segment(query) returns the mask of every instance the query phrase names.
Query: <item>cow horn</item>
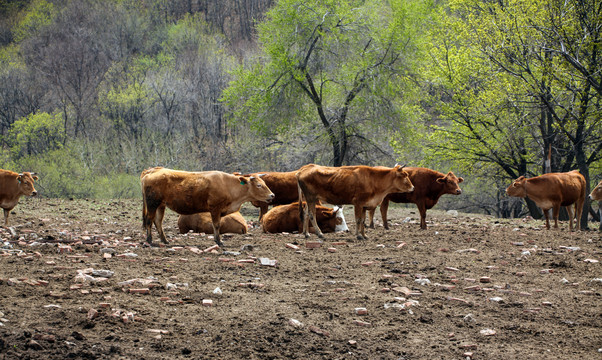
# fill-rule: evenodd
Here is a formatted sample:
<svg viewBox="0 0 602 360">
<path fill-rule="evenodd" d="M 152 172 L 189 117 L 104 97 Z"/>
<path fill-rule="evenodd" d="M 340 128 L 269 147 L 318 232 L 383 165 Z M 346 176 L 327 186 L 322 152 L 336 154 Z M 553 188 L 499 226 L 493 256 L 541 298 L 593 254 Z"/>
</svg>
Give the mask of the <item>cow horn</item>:
<svg viewBox="0 0 602 360">
<path fill-rule="evenodd" d="M 257 174 L 258 177 L 262 177 L 266 175 L 265 173 L 261 174 Z"/>
</svg>

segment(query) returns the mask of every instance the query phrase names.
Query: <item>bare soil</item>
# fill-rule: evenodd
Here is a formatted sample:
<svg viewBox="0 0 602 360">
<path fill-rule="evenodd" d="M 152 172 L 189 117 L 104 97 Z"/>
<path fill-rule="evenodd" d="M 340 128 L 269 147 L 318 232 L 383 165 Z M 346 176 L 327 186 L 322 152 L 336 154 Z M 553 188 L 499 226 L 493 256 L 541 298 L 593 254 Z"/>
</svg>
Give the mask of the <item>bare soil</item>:
<svg viewBox="0 0 602 360">
<path fill-rule="evenodd" d="M 429 229 L 420 231 L 418 212 L 411 206 L 390 209 L 391 230 L 385 231 L 381 225 L 367 231 L 368 241 L 355 241 L 351 207 L 345 210 L 352 233 L 328 234 L 319 248 L 308 248 L 317 238 L 306 239 L 296 234 L 264 234 L 256 227 L 249 234 L 226 236 L 226 249 L 203 252 L 215 244 L 208 235 L 177 234 L 177 215 L 168 211 L 164 222 L 170 244 L 159 247 L 142 246 L 141 200 L 98 201 L 45 199 L 23 199 L 11 215 L 12 228 L 0 228 L 4 248 L 0 253 L 0 359 L 466 359 L 602 359 L 602 307 L 601 234 L 597 231 L 569 232 L 565 222 L 559 230 L 542 230 L 543 222 L 526 219 L 503 220 L 485 216 L 430 210 L 427 215 Z M 245 216 L 255 220 L 258 210 L 246 208 Z"/>
</svg>

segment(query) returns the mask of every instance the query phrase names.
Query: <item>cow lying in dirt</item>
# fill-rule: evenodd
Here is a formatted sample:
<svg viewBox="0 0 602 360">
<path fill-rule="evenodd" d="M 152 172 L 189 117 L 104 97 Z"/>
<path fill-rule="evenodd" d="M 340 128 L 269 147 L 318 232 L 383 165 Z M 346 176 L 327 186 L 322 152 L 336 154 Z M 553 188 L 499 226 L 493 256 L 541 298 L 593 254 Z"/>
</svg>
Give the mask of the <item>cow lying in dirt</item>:
<svg viewBox="0 0 602 360">
<path fill-rule="evenodd" d="M 546 220 L 546 228 L 550 229 L 548 210 L 553 208 L 553 215 L 555 223 L 554 228 L 558 228 L 558 219 L 560 207 L 565 205 L 570 219 L 569 226 L 571 231 L 573 227 L 574 214 L 570 205 L 574 204 L 575 210 L 577 217 L 577 230 L 581 228 L 580 222 L 586 194 L 586 182 L 584 176 L 580 174 L 578 170 L 574 170 L 566 173 L 548 173 L 536 177 L 528 178 L 522 176 L 515 180 L 506 190 L 507 195 L 514 197 L 519 197 L 523 198 L 528 197 L 535 202 L 537 206 L 543 210 Z"/>
<path fill-rule="evenodd" d="M 10 212 L 18 203 L 20 196 L 34 196 L 38 194 L 34 187 L 34 180 L 38 179 L 35 173 L 25 172 L 20 174 L 12 171 L 0 169 L 0 206 L 4 211 L 4 218 L 5 226 L 9 226 L 8 219 Z"/>
<path fill-rule="evenodd" d="M 184 234 L 190 231 L 197 233 L 213 233 L 213 226 L 210 212 L 205 212 L 189 215 L 180 215 L 178 219 L 178 226 L 180 233 Z M 220 221 L 220 234 L 230 233 L 241 234 L 246 234 L 248 229 L 247 223 L 243 216 L 238 211 L 222 217 Z"/>
<path fill-rule="evenodd" d="M 261 221 L 263 232 L 267 233 L 302 232 L 303 226 L 302 220 L 299 213 L 299 203 L 297 202 L 291 204 L 278 206 L 273 208 L 266 213 Z M 317 222 L 322 232 L 327 233 L 333 232 L 348 231 L 344 216 L 342 207 L 329 208 L 321 205 L 316 205 L 316 210 Z M 311 227 L 309 232 L 315 232 L 315 228 Z"/>
<path fill-rule="evenodd" d="M 221 217 L 238 211 L 244 202 L 257 200 L 270 202 L 274 195 L 260 177 L 253 177 L 238 176 L 218 171 L 190 172 L 173 170 L 160 167 L 154 167 L 141 172 L 141 187 L 143 195 L 143 225 L 146 230 L 148 243 L 152 244 L 151 228 L 154 223 L 162 241 L 167 244 L 162 224 L 165 208 L 167 207 L 181 215 L 190 215 L 202 212 L 209 212 L 211 216 L 215 242 L 220 246 L 224 246 L 220 240 L 220 233 Z"/>
</svg>

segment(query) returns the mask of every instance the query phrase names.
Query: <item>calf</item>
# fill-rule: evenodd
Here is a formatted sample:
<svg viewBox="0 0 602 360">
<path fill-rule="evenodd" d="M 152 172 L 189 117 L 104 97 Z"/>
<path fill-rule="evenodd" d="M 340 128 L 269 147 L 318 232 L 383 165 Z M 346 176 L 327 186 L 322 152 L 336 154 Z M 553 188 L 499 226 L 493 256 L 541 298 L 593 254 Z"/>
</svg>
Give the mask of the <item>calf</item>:
<svg viewBox="0 0 602 360">
<path fill-rule="evenodd" d="M 262 228 L 265 233 L 302 232 L 303 224 L 299 212 L 299 204 L 296 202 L 291 204 L 276 206 L 266 213 L 262 220 Z M 318 226 L 324 233 L 346 231 L 348 230 L 343 214 L 342 207 L 335 206 L 333 209 L 316 204 L 316 213 Z"/>
<path fill-rule="evenodd" d="M 522 176 L 517 179 L 506 189 L 506 193 L 510 196 L 523 198 L 528 197 L 535 202 L 537 206 L 543 210 L 546 220 L 546 228 L 550 229 L 548 210 L 552 208 L 555 223 L 554 228 L 558 228 L 558 222 L 559 210 L 561 206 L 565 206 L 569 215 L 570 223 L 568 223 L 572 232 L 574 215 L 570 205 L 575 204 L 575 212 L 577 216 L 577 229 L 580 230 L 580 221 L 584 205 L 586 190 L 586 182 L 584 176 L 580 174 L 578 170 L 574 170 L 566 173 L 548 173 L 536 177 L 528 178 Z"/>
<path fill-rule="evenodd" d="M 411 167 L 403 168 L 408 174 L 411 181 L 415 188 L 413 192 L 409 193 L 393 193 L 386 196 L 380 206 L 380 211 L 385 229 L 389 229 L 387 217 L 388 206 L 390 201 L 397 203 L 415 203 L 420 213 L 420 229 L 426 229 L 426 211 L 436 205 L 440 197 L 445 194 L 460 195 L 462 191 L 458 184 L 463 182 L 463 177 L 458 178 L 451 171 L 445 174 L 427 168 Z M 374 210 L 369 210 L 370 222 L 370 227 L 374 228 Z"/>
<path fill-rule="evenodd" d="M 366 239 L 364 224 L 366 209 L 373 209 L 380 204 L 387 194 L 397 192 L 410 192 L 414 189 L 407 172 L 403 170 L 403 166 L 396 165 L 394 168 L 359 166 L 327 167 L 313 164 L 309 164 L 300 168 L 296 175 L 298 183 L 299 199 L 300 205 L 304 197 L 307 202 L 307 211 L 300 210 L 300 215 L 304 216 L 303 229 L 304 235 L 308 238 L 308 224 L 310 219 L 318 237 L 323 238 L 323 234 L 316 222 L 316 202 L 319 200 L 336 205 L 353 204 L 354 208 L 356 227 L 356 238 L 361 239 Z"/>
<path fill-rule="evenodd" d="M 28 172 L 18 173 L 12 171 L 0 169 L 0 206 L 4 211 L 4 218 L 5 226 L 9 226 L 8 217 L 10 212 L 18 203 L 19 199 L 22 195 L 27 196 L 36 196 L 37 192 L 34 187 L 34 180 L 39 180 L 35 173 Z"/>
<path fill-rule="evenodd" d="M 203 212 L 190 215 L 180 215 L 178 219 L 178 227 L 181 234 L 186 233 L 192 230 L 193 232 L 200 233 L 213 233 L 213 226 L 210 212 Z M 238 211 L 222 217 L 220 221 L 220 234 L 230 233 L 241 234 L 246 234 L 248 229 L 246 220 Z"/>
<path fill-rule="evenodd" d="M 152 244 L 151 228 L 154 223 L 162 241 L 167 243 L 162 227 L 162 222 L 166 206 L 180 215 L 190 215 L 202 212 L 210 212 L 212 221 L 215 242 L 220 246 L 224 246 L 220 240 L 220 231 L 221 217 L 240 210 L 242 203 L 255 200 L 270 201 L 275 196 L 259 177 L 238 176 L 218 171 L 190 172 L 173 170 L 160 167 L 154 167 L 141 172 L 141 186 L 143 197 L 143 225 L 146 230 L 148 243 Z"/>
</svg>

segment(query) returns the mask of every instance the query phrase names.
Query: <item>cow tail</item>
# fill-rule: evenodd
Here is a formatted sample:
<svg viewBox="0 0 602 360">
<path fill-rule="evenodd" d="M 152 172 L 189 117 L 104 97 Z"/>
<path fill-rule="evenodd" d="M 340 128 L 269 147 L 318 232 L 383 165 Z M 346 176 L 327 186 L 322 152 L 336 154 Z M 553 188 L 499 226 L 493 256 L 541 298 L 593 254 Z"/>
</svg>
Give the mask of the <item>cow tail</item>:
<svg viewBox="0 0 602 360">
<path fill-rule="evenodd" d="M 142 224 L 144 229 L 146 229 L 150 226 L 152 226 L 149 218 L 148 215 L 147 200 L 144 188 L 144 183 L 145 182 L 141 181 L 142 195 L 143 199 L 142 216 Z"/>
</svg>

